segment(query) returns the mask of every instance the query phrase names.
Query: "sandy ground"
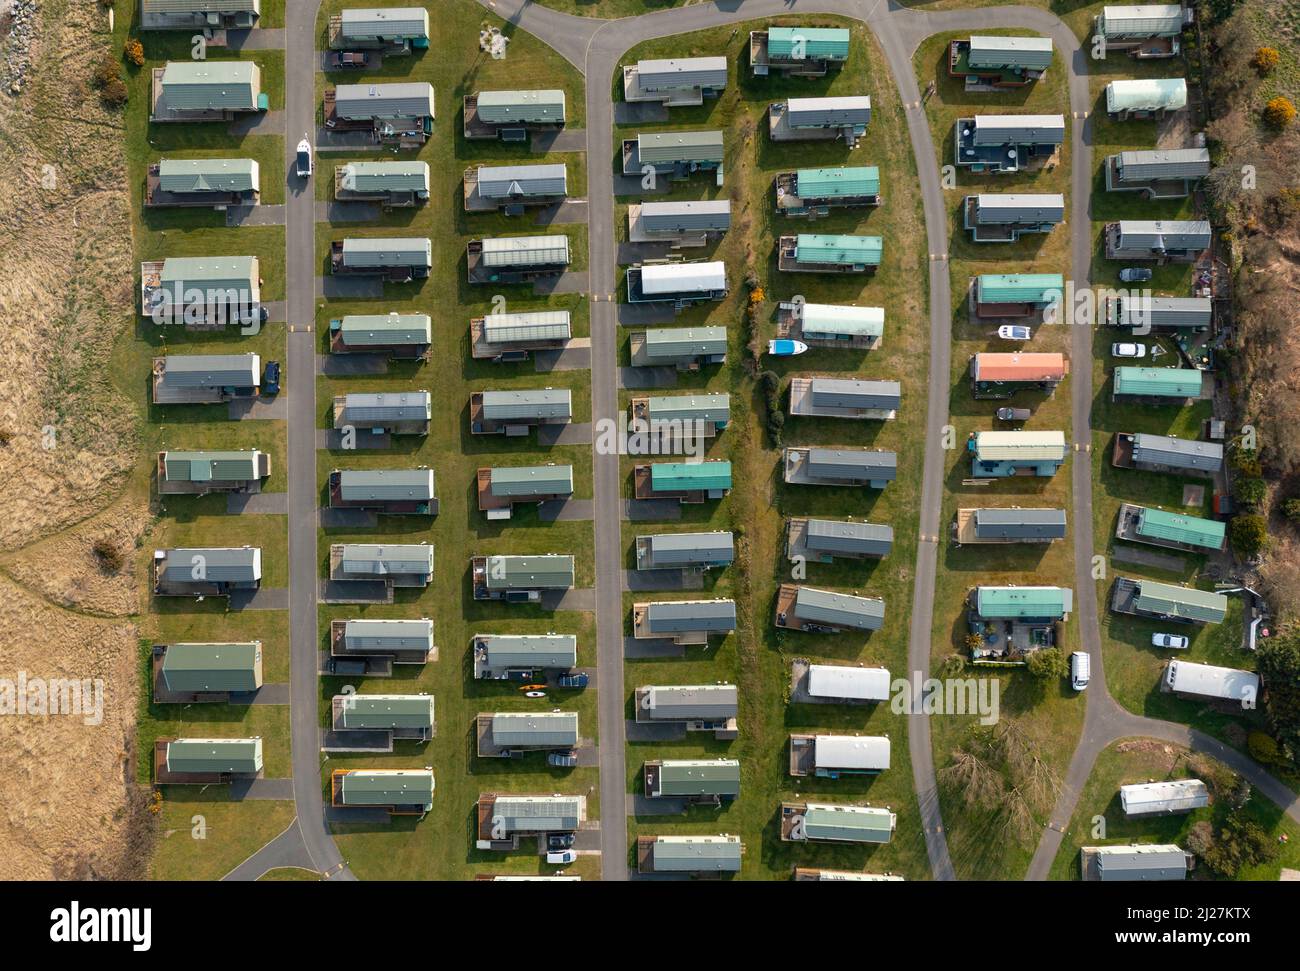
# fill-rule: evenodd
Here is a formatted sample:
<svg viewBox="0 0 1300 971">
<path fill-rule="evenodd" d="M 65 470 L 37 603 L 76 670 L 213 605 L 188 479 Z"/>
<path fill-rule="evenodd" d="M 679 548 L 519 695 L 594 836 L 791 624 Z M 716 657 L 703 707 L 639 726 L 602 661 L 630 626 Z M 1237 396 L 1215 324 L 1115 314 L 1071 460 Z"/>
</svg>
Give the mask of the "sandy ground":
<svg viewBox="0 0 1300 971">
<path fill-rule="evenodd" d="M 120 498 L 139 456 L 138 409 L 109 384 L 113 344 L 131 322 L 131 236 L 121 115 L 105 111 L 85 80 L 104 45 L 104 16 L 93 0 L 45 0 L 32 53 L 33 68 L 21 96 L 0 95 L 0 371 L 0 621 L 0 742 L 5 770 L 0 776 L 0 879 L 101 879 L 143 876 L 155 827 L 131 764 L 139 685 L 137 628 L 128 618 L 138 613 L 140 584 L 130 564 L 150 517 L 145 498 Z M 14 714 L 14 685 L 22 677 L 103 679 L 103 721 L 88 725 L 84 716 Z M 89 548 L 102 534 L 117 537 L 129 564 L 113 575 L 102 571 Z"/>
</svg>

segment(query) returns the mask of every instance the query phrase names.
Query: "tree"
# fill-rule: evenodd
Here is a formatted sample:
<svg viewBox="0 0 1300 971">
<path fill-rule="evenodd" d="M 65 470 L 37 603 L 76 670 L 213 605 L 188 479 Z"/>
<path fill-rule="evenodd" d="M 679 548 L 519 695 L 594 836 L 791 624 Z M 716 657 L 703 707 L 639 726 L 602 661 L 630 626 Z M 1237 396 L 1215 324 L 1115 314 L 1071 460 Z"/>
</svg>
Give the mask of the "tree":
<svg viewBox="0 0 1300 971">
<path fill-rule="evenodd" d="M 113 82 L 121 80 L 121 71 L 119 61 L 109 52 L 105 52 L 96 65 L 91 76 L 92 83 L 101 90 L 108 88 Z"/>
<path fill-rule="evenodd" d="M 1300 633 L 1293 632 L 1266 639 L 1256 654 L 1256 668 L 1264 688 L 1264 713 L 1276 738 L 1286 750 L 1293 762 L 1300 751 Z"/>
<path fill-rule="evenodd" d="M 138 38 L 130 38 L 125 42 L 123 54 L 125 58 L 131 63 L 136 66 L 142 66 L 145 62 L 145 57 L 143 45 Z"/>
<path fill-rule="evenodd" d="M 1230 521 L 1228 530 L 1231 546 L 1238 555 L 1247 558 L 1257 555 L 1264 550 L 1267 544 L 1267 524 L 1263 516 L 1256 514 L 1237 515 Z"/>
<path fill-rule="evenodd" d="M 1292 498 L 1284 501 L 1281 506 L 1282 512 L 1286 519 L 1293 524 L 1300 525 L 1300 498 Z"/>
<path fill-rule="evenodd" d="M 1027 669 L 1036 680 L 1045 681 L 1064 678 L 1068 673 L 1068 662 L 1064 653 L 1059 648 L 1045 648 L 1032 652 L 1027 659 Z"/>
<path fill-rule="evenodd" d="M 1257 49 L 1251 63 L 1263 75 L 1270 74 L 1278 65 L 1280 59 L 1278 51 L 1271 47 L 1263 46 Z"/>
<path fill-rule="evenodd" d="M 1271 127 L 1279 131 L 1285 129 L 1294 121 L 1296 114 L 1296 109 L 1290 100 L 1283 96 L 1279 95 L 1268 101 L 1263 112 L 1264 121 Z"/>
</svg>

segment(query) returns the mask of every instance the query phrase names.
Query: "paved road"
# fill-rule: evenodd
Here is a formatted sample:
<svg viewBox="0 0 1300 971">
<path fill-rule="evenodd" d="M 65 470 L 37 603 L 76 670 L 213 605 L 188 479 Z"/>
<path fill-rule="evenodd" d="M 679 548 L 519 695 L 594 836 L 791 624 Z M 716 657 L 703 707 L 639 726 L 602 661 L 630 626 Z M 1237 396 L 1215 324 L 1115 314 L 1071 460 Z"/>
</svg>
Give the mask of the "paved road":
<svg viewBox="0 0 1300 971">
<path fill-rule="evenodd" d="M 318 729 L 318 580 L 315 377 L 315 205 L 313 185 L 293 175 L 295 147 L 301 134 L 315 128 L 316 16 L 319 2 L 300 1 L 286 5 L 285 54 L 286 173 L 286 289 L 288 325 L 284 388 L 288 401 L 287 457 L 290 595 L 292 765 L 298 830 L 312 869 L 335 879 L 355 879 L 344 863 L 326 825 L 320 775 L 320 743 Z"/>
</svg>

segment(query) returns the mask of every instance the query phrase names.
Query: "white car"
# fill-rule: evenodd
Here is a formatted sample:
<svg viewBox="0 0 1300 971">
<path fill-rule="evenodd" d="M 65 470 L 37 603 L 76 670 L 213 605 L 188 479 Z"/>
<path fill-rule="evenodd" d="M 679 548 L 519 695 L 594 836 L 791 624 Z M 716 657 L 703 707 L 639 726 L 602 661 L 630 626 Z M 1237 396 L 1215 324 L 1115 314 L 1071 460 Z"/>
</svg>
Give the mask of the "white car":
<svg viewBox="0 0 1300 971">
<path fill-rule="evenodd" d="M 999 338 L 1006 340 L 1019 341 L 1027 341 L 1031 339 L 1032 335 L 1032 331 L 1029 326 L 1017 325 L 1003 325 L 998 328 L 997 334 Z"/>
<path fill-rule="evenodd" d="M 1076 691 L 1083 691 L 1088 685 L 1090 678 L 1090 656 L 1086 652 L 1078 651 L 1070 654 L 1070 672 L 1072 688 Z"/>
<path fill-rule="evenodd" d="M 548 851 L 546 855 L 546 862 L 549 864 L 570 864 L 576 861 L 576 851 L 572 849 L 557 851 Z"/>
<path fill-rule="evenodd" d="M 1154 647 L 1176 649 L 1187 649 L 1190 644 L 1189 638 L 1185 636 L 1167 633 L 1158 632 L 1153 634 L 1151 642 Z"/>
<path fill-rule="evenodd" d="M 296 174 L 303 179 L 312 176 L 313 166 L 313 153 L 311 143 L 305 134 L 298 144 L 296 150 Z"/>
<path fill-rule="evenodd" d="M 1112 344 L 1111 351 L 1112 356 L 1119 358 L 1125 358 L 1140 359 L 1145 357 L 1147 348 L 1142 344 L 1127 342 L 1118 342 Z"/>
</svg>

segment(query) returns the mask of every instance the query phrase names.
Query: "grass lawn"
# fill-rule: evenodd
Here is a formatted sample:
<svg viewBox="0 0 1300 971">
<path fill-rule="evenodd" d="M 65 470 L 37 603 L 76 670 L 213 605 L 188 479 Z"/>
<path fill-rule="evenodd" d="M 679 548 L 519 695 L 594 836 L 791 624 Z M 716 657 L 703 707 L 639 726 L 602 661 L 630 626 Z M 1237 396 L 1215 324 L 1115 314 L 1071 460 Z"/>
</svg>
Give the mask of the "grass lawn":
<svg viewBox="0 0 1300 971">
<path fill-rule="evenodd" d="M 1136 713 L 1188 724 L 1244 749 L 1245 733 L 1261 721 L 1259 712 L 1226 712 L 1198 702 L 1174 697 L 1157 689 L 1162 669 L 1174 653 L 1151 647 L 1150 634 L 1162 630 L 1185 634 L 1193 640 L 1189 650 L 1176 655 L 1191 661 L 1251 669 L 1254 661 L 1243 648 L 1242 601 L 1230 594 L 1228 618 L 1220 625 L 1174 625 L 1110 612 L 1107 605 L 1114 576 L 1143 578 L 1210 589 L 1231 567 L 1230 557 L 1186 554 L 1116 540 L 1114 536 L 1120 505 L 1127 501 L 1205 517 L 1211 516 L 1212 480 L 1117 468 L 1112 464 L 1114 436 L 1120 432 L 1143 432 L 1197 439 L 1203 436 L 1203 422 L 1212 415 L 1211 402 L 1162 406 L 1113 401 L 1111 372 L 1117 362 L 1110 355 L 1110 344 L 1124 332 L 1098 327 L 1093 344 L 1092 468 L 1095 549 L 1109 558 L 1108 574 L 1097 582 L 1103 648 L 1110 692 L 1123 706 Z M 1135 193 L 1106 192 L 1103 167 L 1108 156 L 1127 150 L 1143 150 L 1168 146 L 1157 142 L 1157 123 L 1149 121 L 1114 122 L 1105 114 L 1104 87 L 1118 78 L 1179 76 L 1184 68 L 1181 60 L 1145 63 L 1114 55 L 1102 62 L 1090 61 L 1090 92 L 1093 96 L 1094 173 L 1092 281 L 1095 287 L 1120 287 L 1117 274 L 1122 263 L 1105 259 L 1101 236 L 1106 223 L 1122 219 L 1196 219 L 1191 199 L 1147 201 Z M 1155 266 L 1150 288 L 1153 295 L 1185 296 L 1191 292 L 1192 268 L 1186 264 Z M 1113 554 L 1121 548 L 1169 553 L 1184 564 L 1173 571 L 1121 561 Z M 1166 353 L 1153 361 L 1158 366 L 1183 365 L 1174 344 L 1166 334 L 1138 338 L 1151 350 L 1158 346 Z M 1204 485 L 1204 502 L 1187 507 L 1183 500 L 1184 485 Z"/>
<path fill-rule="evenodd" d="M 270 870 L 257 879 L 270 882 L 276 881 L 285 882 L 295 881 L 304 882 L 319 882 L 322 878 L 314 871 L 293 867 L 282 867 Z"/>
<path fill-rule="evenodd" d="M 568 234 L 575 270 L 587 269 L 586 225 L 537 226 L 532 219 L 463 213 L 461 191 L 463 171 L 478 162 L 565 162 L 574 198 L 585 192 L 586 164 L 583 154 L 534 155 L 526 147 L 467 141 L 461 135 L 462 96 L 479 90 L 542 87 L 566 90 L 569 128 L 583 127 L 583 81 L 577 71 L 531 36 L 500 21 L 471 0 L 450 0 L 438 6 L 430 52 L 386 60 L 380 74 L 387 80 L 429 81 L 436 90 L 438 116 L 433 137 L 418 153 L 402 153 L 430 164 L 431 201 L 418 209 L 393 211 L 372 223 L 317 227 L 317 254 L 324 273 L 329 241 L 347 236 L 429 236 L 436 262 L 429 280 L 387 287 L 381 300 L 319 300 L 315 318 L 324 354 L 330 319 L 352 313 L 429 313 L 434 320 L 433 356 L 429 364 L 394 363 L 384 376 L 316 378 L 318 426 L 327 427 L 332 396 L 352 391 L 430 390 L 436 418 L 427 437 L 398 438 L 388 451 L 318 452 L 318 482 L 322 492 L 331 469 L 433 467 L 442 511 L 436 519 L 381 517 L 376 529 L 319 531 L 320 569 L 327 570 L 330 543 L 375 541 L 430 542 L 437 552 L 434 578 L 428 589 L 398 591 L 395 604 L 369 607 L 321 606 L 319 614 L 323 649 L 331 620 L 364 617 L 428 617 L 433 620 L 439 659 L 422 667 L 400 668 L 392 679 L 322 678 L 320 718 L 325 725 L 331 697 L 351 682 L 363 693 L 429 693 L 435 696 L 437 736 L 425 746 L 399 742 L 392 755 L 331 756 L 323 762 L 322 784 L 337 767 L 433 767 L 437 783 L 433 811 L 424 819 L 397 818 L 383 826 L 341 823 L 334 828 L 341 852 L 358 877 L 375 879 L 465 879 L 479 872 L 535 872 L 546 867 L 532 851 L 506 855 L 475 851 L 472 827 L 473 805 L 482 791 L 587 794 L 589 818 L 600 818 L 596 768 L 551 769 L 542 753 L 511 760 L 480 760 L 473 751 L 474 715 L 499 710 L 577 710 L 582 737 L 597 740 L 596 691 L 554 693 L 544 700 L 524 699 L 517 685 L 473 681 L 469 644 L 474 633 L 576 633 L 582 666 L 596 663 L 594 615 L 472 601 L 468 559 L 478 553 L 570 553 L 576 557 L 578 587 L 594 585 L 591 522 L 540 524 L 530 508 L 508 521 L 489 522 L 477 508 L 474 492 L 475 471 L 481 466 L 565 463 L 574 465 L 576 498 L 591 499 L 591 448 L 575 445 L 540 448 L 535 437 L 471 436 L 466 403 L 472 390 L 566 387 L 573 392 L 574 422 L 590 421 L 590 379 L 587 370 L 537 373 L 531 363 L 500 365 L 470 359 L 469 320 L 492 311 L 494 296 L 503 294 L 509 313 L 550 308 L 570 310 L 575 337 L 590 334 L 584 294 L 534 295 L 530 287 L 472 287 L 465 281 L 465 245 L 470 239 L 501 235 Z M 497 61 L 477 50 L 478 29 L 488 22 L 512 37 L 506 60 Z M 374 152 L 322 155 L 316 197 L 331 198 L 334 166 L 352 158 L 375 158 Z M 583 857 L 570 871 L 597 878 L 599 860 Z M 320 11 L 319 29 L 348 2 L 327 0 Z M 342 74 L 318 77 L 317 88 L 355 78 Z"/>
<path fill-rule="evenodd" d="M 1021 390 L 1010 400 L 974 399 L 968 370 L 974 353 L 1020 351 L 1069 353 L 1071 334 L 1066 327 L 1041 325 L 1027 345 L 999 341 L 994 324 L 971 320 L 966 297 L 972 277 L 986 273 L 1068 273 L 1072 227 L 1067 222 L 1048 234 L 1030 234 L 1013 243 L 975 243 L 962 225 L 962 199 L 977 192 L 1063 193 L 1066 213 L 1070 212 L 1069 141 L 1054 168 L 1009 176 L 975 175 L 960 169 L 955 186 L 948 188 L 953 337 L 949 406 L 951 436 L 939 537 L 942 547 L 936 581 L 932 671 L 952 654 L 966 655 L 966 597 L 975 585 L 1075 585 L 1070 544 L 956 547 L 951 541 L 950 529 L 959 508 L 1019 506 L 1071 509 L 1070 457 L 1052 478 L 1014 478 L 967 486 L 971 458 L 964 445 L 973 432 L 1005 427 L 993 415 L 1001 405 L 1033 408 L 1028 430 L 1059 430 L 1071 435 L 1071 375 L 1051 394 Z M 946 74 L 949 41 L 967 36 L 970 32 L 951 32 L 927 38 L 913 57 L 920 84 L 937 81 L 926 108 L 941 167 L 951 164 L 956 119 L 982 113 L 1068 114 L 1067 76 L 1060 51 L 1044 79 L 1026 88 L 1000 93 L 966 93 L 962 83 Z M 958 876 L 964 879 L 1015 879 L 1027 868 L 1038 836 L 1038 828 L 1007 831 L 1001 808 L 967 804 L 964 790 L 942 785 L 940 790 L 949 847 Z M 1000 719 L 1012 722 L 1031 739 L 1055 775 L 1062 776 L 1082 724 L 1083 706 L 1065 684 L 1042 686 L 1024 671 L 968 666 L 963 677 L 995 678 L 999 683 Z M 931 720 L 936 767 L 941 773 L 980 729 L 976 717 L 954 715 Z M 1077 641 L 1077 623 L 1072 616 L 1061 629 L 1061 648 L 1068 652 Z M 1052 806 L 1045 799 L 1033 812 L 1043 818 Z M 994 35 L 1027 35 L 1024 30 L 993 30 Z"/>
<path fill-rule="evenodd" d="M 1085 846 L 1139 843 L 1155 844 L 1172 843 L 1185 847 L 1187 834 L 1193 825 L 1201 821 L 1219 822 L 1230 812 L 1226 804 L 1215 801 L 1209 806 L 1189 813 L 1155 817 L 1126 818 L 1118 796 L 1121 785 L 1188 778 L 1197 776 L 1185 750 L 1151 739 L 1129 739 L 1111 745 L 1100 754 L 1049 873 L 1052 880 L 1080 880 L 1079 848 Z M 1276 861 L 1243 870 L 1238 879 L 1257 881 L 1278 881 L 1280 869 L 1300 867 L 1300 828 L 1270 801 L 1256 794 L 1249 800 L 1241 813 L 1276 837 L 1285 834 L 1289 842 L 1279 845 L 1280 853 Z M 1192 872 L 1191 879 L 1217 879 L 1206 868 L 1199 866 Z"/>
<path fill-rule="evenodd" d="M 160 838 L 148 872 L 154 880 L 217 880 L 286 829 L 296 816 L 293 801 L 230 801 L 227 792 L 220 787 L 174 787 L 168 787 L 159 815 Z"/>
<path fill-rule="evenodd" d="M 689 0 L 536 0 L 543 6 L 550 7 L 559 11 L 583 17 L 596 18 L 614 18 L 633 17 L 652 12 L 670 9 L 684 5 Z"/>
<path fill-rule="evenodd" d="M 875 41 L 859 23 L 818 15 L 816 23 L 852 29 L 851 59 L 841 72 L 820 80 L 754 79 L 748 74 L 746 49 L 749 30 L 770 24 L 798 24 L 808 18 L 782 17 L 649 42 L 630 50 L 623 61 L 726 53 L 733 66 L 733 82 L 717 100 L 700 107 L 673 109 L 668 124 L 617 127 L 612 153 L 622 138 L 655 129 L 720 129 L 728 133 L 724 188 L 701 176 L 673 188 L 663 199 L 731 198 L 733 227 L 716 247 L 687 257 L 724 260 L 734 274 L 728 299 L 680 313 L 675 326 L 727 325 L 731 336 L 727 364 L 679 377 L 675 388 L 663 393 L 726 392 L 731 396 L 731 424 L 708 448 L 707 457 L 732 461 L 734 489 L 725 500 L 684 508 L 681 522 L 624 524 L 628 563 L 637 534 L 730 528 L 736 536 L 737 562 L 705 580 L 705 592 L 626 595 L 625 610 L 638 600 L 720 596 L 737 599 L 740 630 L 676 660 L 628 660 L 624 671 L 627 692 L 643 684 L 734 683 L 740 685 L 739 740 L 724 744 L 703 733 L 669 744 L 632 743 L 626 753 L 629 791 L 640 791 L 640 768 L 646 759 L 730 756 L 742 762 L 742 796 L 724 809 L 695 808 L 684 817 L 641 817 L 631 820 L 629 836 L 724 832 L 742 835 L 746 848 L 742 878 L 788 879 L 794 864 L 928 877 L 929 871 L 913 793 L 904 720 L 883 704 L 873 709 L 786 705 L 791 661 L 797 657 L 882 664 L 899 676 L 906 669 L 907 621 L 915 559 L 920 451 L 911 447 L 923 428 L 927 353 L 925 244 L 915 167 L 894 85 Z M 780 477 L 780 450 L 767 441 L 761 397 L 749 372 L 742 267 L 756 273 L 764 290 L 759 341 L 774 335 L 776 303 L 800 295 L 813 302 L 885 307 L 886 335 L 877 350 L 814 350 L 792 361 L 764 360 L 780 378 L 783 409 L 791 376 L 813 374 L 899 380 L 903 386 L 898 420 L 886 422 L 792 418 L 785 425 L 783 445 L 826 444 L 893 449 L 899 453 L 899 479 L 883 491 L 785 486 Z M 885 598 L 886 627 L 870 635 L 781 633 L 772 625 L 776 587 L 793 579 L 784 550 L 784 518 L 810 514 L 893 524 L 896 544 L 884 561 L 810 566 L 805 583 Z M 805 166 L 880 165 L 885 203 L 877 210 L 844 210 L 814 224 L 773 214 L 770 186 L 776 174 Z M 900 818 L 892 843 L 876 847 L 795 846 L 779 839 L 778 805 L 796 795 L 890 806 Z M 870 94 L 874 113 L 866 136 L 852 152 L 843 142 L 771 143 L 765 130 L 767 105 L 786 96 Z M 891 768 L 876 778 L 795 781 L 788 774 L 788 735 L 793 731 L 833 731 L 888 735 L 893 743 Z M 884 264 L 874 276 L 778 273 L 775 258 L 777 236 L 799 232 L 877 234 L 885 238 Z M 646 459 L 623 458 L 623 492 L 630 496 L 632 467 Z M 625 238 L 625 208 L 618 206 L 619 236 Z"/>
<path fill-rule="evenodd" d="M 157 452 L 169 449 L 261 449 L 270 455 L 272 472 L 263 490 L 284 492 L 285 430 L 282 421 L 228 421 L 225 405 L 156 408 L 149 403 L 152 358 L 168 354 L 258 353 L 266 360 L 283 358 L 284 324 L 269 324 L 254 336 L 160 328 L 140 318 L 114 348 L 112 381 L 135 401 L 141 426 L 142 458 L 129 490 L 152 500 L 157 524 L 139 552 L 142 566 L 153 548 L 173 545 L 260 546 L 264 552 L 264 585 L 274 587 L 287 585 L 287 535 L 283 516 L 227 516 L 224 496 L 158 498 L 153 478 Z M 132 240 L 136 261 L 183 255 L 258 255 L 264 301 L 284 297 L 284 233 L 282 227 L 225 227 L 224 214 L 202 209 L 144 211 L 142 204 L 146 167 L 161 158 L 250 157 L 259 161 L 263 205 L 281 204 L 284 199 L 283 138 L 279 135 L 231 135 L 225 124 L 149 125 L 150 70 L 168 61 L 190 59 L 189 34 L 143 34 L 147 64 L 124 72 L 130 92 L 125 135 L 132 208 Z M 148 655 L 151 644 L 185 641 L 262 640 L 266 683 L 284 683 L 289 677 L 288 614 L 281 611 L 229 612 L 224 599 L 192 600 L 151 597 L 142 579 L 141 704 L 136 740 L 138 782 L 151 781 L 153 740 L 166 736 L 263 737 L 266 777 L 290 775 L 289 721 L 287 707 L 207 705 L 155 706 L 150 703 Z M 169 787 L 164 794 L 160 840 L 150 873 L 157 879 L 217 879 L 286 827 L 294 815 L 292 802 L 230 802 L 224 788 Z M 273 110 L 283 108 L 283 53 L 257 51 L 244 55 L 261 65 L 263 85 Z M 138 4 L 118 2 L 115 48 L 119 49 L 135 24 Z M 263 3 L 263 27 L 283 26 L 283 0 Z M 185 839 L 195 814 L 207 820 L 206 839 Z M 212 59 L 240 57 L 235 51 L 211 49 Z M 128 291 L 138 301 L 137 276 Z"/>
</svg>

